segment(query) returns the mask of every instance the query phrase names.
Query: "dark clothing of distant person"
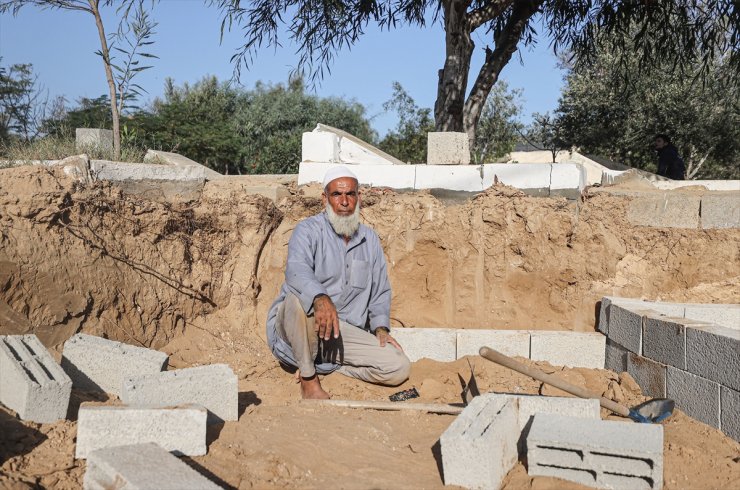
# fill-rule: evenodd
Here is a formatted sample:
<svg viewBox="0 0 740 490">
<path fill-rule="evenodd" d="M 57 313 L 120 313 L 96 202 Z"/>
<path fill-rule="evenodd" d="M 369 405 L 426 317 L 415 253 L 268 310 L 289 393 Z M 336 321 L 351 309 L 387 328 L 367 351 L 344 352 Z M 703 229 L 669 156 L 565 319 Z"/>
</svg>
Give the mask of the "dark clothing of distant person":
<svg viewBox="0 0 740 490">
<path fill-rule="evenodd" d="M 674 180 L 684 180 L 685 166 L 684 162 L 679 155 L 675 146 L 669 143 L 662 148 L 656 150 L 658 155 L 658 169 L 657 174 Z"/>
</svg>

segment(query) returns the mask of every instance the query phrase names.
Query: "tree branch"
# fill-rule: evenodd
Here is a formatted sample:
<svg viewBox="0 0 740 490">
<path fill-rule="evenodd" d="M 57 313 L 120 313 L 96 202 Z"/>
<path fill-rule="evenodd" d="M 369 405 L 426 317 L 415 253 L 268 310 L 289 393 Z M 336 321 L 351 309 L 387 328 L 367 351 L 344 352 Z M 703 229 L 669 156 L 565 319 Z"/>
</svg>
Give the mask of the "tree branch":
<svg viewBox="0 0 740 490">
<path fill-rule="evenodd" d="M 513 0 L 499 0 L 490 2 L 468 13 L 468 25 L 471 32 L 475 30 L 485 23 L 490 21 L 502 14 L 513 2 Z"/>
</svg>

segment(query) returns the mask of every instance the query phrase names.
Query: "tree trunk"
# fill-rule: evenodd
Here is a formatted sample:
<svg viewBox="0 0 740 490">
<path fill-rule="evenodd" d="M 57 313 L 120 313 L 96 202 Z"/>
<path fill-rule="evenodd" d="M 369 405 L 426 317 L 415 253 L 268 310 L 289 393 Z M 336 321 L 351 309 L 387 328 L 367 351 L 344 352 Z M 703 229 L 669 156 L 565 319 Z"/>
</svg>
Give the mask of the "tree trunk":
<svg viewBox="0 0 740 490">
<path fill-rule="evenodd" d="M 95 18 L 100 40 L 102 57 L 103 58 L 110 95 L 111 109 L 113 132 L 114 160 L 119 160 L 121 153 L 120 124 L 115 81 L 112 71 L 110 58 L 107 41 L 102 20 L 99 9 L 99 0 L 88 0 L 92 12 Z"/>
<path fill-rule="evenodd" d="M 544 2 L 543 0 L 527 1 L 522 0 L 515 3 L 509 20 L 495 41 L 495 48 L 492 50 L 486 46 L 486 57 L 483 65 L 480 70 L 470 94 L 464 105 L 463 122 L 463 127 L 468 136 L 470 148 L 474 147 L 475 135 L 480 117 L 491 89 L 498 79 L 501 71 L 508 63 L 515 52 L 530 19 Z"/>
<path fill-rule="evenodd" d="M 463 131 L 463 111 L 471 58 L 474 47 L 467 19 L 467 10 L 468 2 L 460 0 L 444 0 L 442 4 L 445 33 L 446 54 L 444 66 L 439 72 L 438 91 L 437 99 L 435 103 L 435 131 Z"/>
</svg>

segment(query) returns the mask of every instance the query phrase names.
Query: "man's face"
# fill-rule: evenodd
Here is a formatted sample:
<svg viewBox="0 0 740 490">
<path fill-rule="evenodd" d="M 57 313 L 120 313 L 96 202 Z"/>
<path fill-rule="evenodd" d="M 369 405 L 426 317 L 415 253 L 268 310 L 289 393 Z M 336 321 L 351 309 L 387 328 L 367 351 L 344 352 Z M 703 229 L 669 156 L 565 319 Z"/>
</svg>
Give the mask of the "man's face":
<svg viewBox="0 0 740 490">
<path fill-rule="evenodd" d="M 334 212 L 341 217 L 352 216 L 359 201 L 358 190 L 358 182 L 354 179 L 350 177 L 343 177 L 334 180 L 329 183 L 322 195 L 322 201 L 325 207 L 328 202 Z"/>
<path fill-rule="evenodd" d="M 656 150 L 659 150 L 667 146 L 667 142 L 662 138 L 656 138 L 654 141 L 654 145 Z"/>
</svg>

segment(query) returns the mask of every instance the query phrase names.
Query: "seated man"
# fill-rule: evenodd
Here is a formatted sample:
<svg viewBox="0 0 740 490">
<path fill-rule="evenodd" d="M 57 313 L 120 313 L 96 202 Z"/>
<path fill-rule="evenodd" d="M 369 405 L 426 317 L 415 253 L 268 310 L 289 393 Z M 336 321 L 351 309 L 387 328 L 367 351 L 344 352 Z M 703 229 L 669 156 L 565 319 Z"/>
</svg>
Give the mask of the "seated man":
<svg viewBox="0 0 740 490">
<path fill-rule="evenodd" d="M 387 385 L 399 385 L 409 378 L 410 362 L 389 330 L 391 290 L 387 275 L 385 258 L 377 233 L 358 221 L 360 207 L 357 177 L 345 167 L 335 167 L 326 172 L 322 197 L 325 211 L 299 222 L 289 241 L 285 281 L 268 314 L 267 331 L 268 344 L 276 358 L 283 363 L 298 368 L 302 398 L 330 398 L 321 386 L 317 374 L 327 374 L 334 371 L 369 382 Z"/>
</svg>

